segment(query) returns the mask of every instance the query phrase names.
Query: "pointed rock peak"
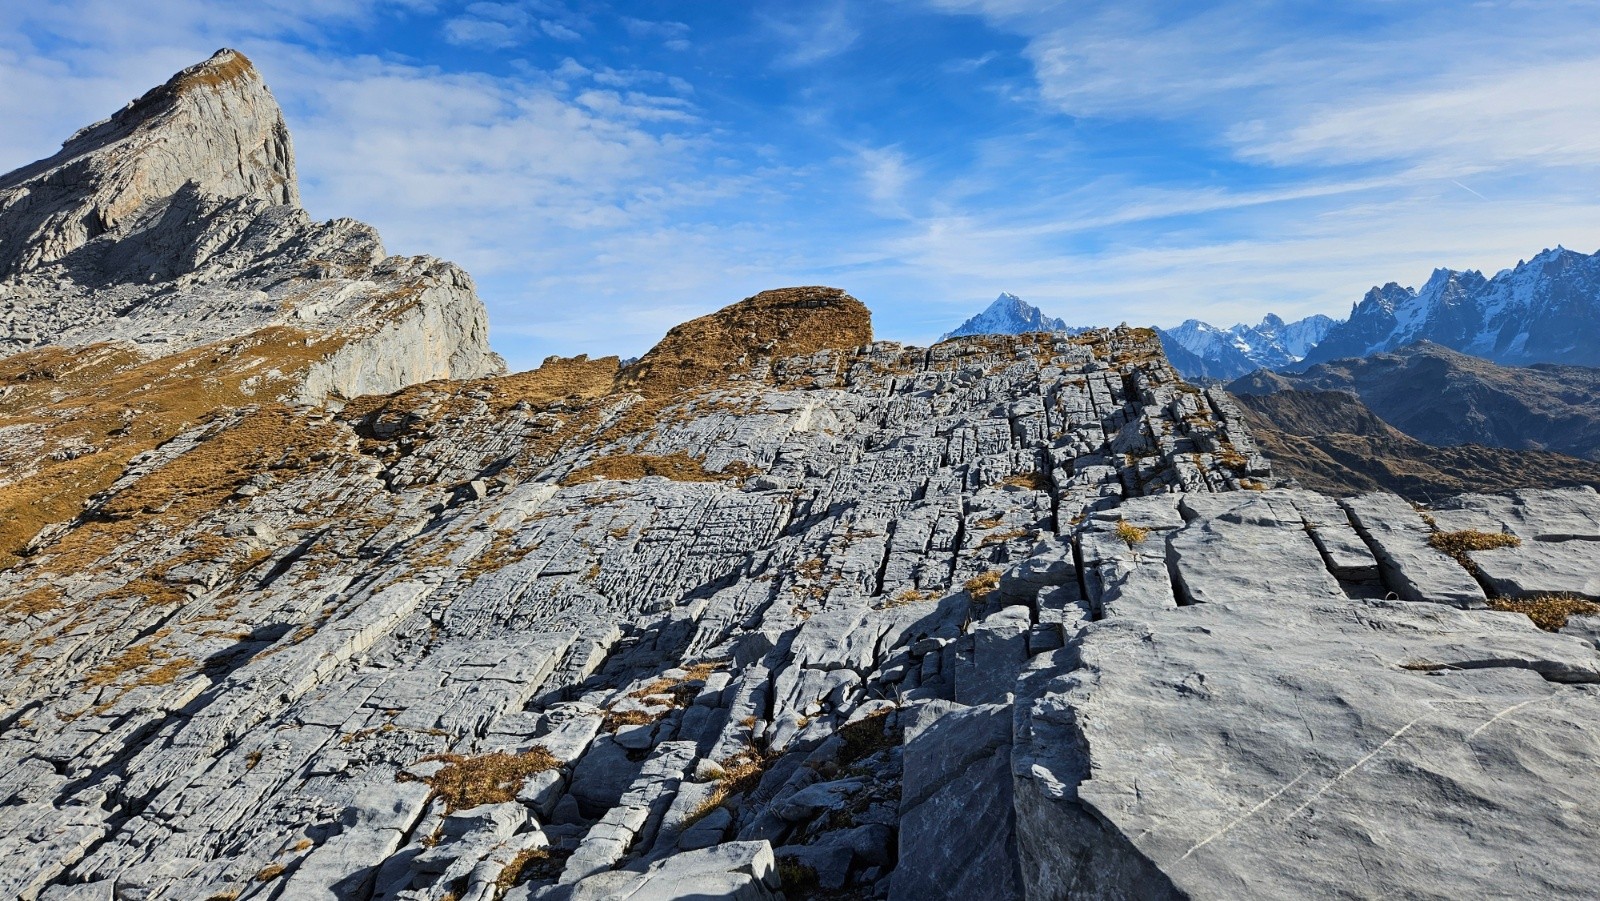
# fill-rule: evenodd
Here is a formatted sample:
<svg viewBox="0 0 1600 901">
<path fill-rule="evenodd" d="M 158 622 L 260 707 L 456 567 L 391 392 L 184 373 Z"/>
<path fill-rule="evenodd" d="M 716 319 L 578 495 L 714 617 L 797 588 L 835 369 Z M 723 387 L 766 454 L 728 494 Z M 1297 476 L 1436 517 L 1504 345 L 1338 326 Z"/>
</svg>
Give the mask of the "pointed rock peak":
<svg viewBox="0 0 1600 901">
<path fill-rule="evenodd" d="M 249 199 L 275 204 L 299 205 L 291 143 L 279 106 L 249 60 L 235 50 L 222 50 L 207 60 L 182 71 L 109 118 L 75 133 L 54 156 L 0 177 L 0 276 L 56 262 L 100 235 L 113 233 L 163 207 L 182 190 L 224 200 Z"/>
<path fill-rule="evenodd" d="M 941 341 L 954 337 L 988 334 L 1019 334 L 1031 332 L 1068 330 L 1063 320 L 1045 316 L 1040 309 L 1029 304 L 1016 295 L 1003 292 L 980 313 L 967 320 L 955 329 L 941 337 Z"/>
<path fill-rule="evenodd" d="M 807 286 L 765 291 L 715 312 L 673 327 L 659 343 L 619 376 L 619 386 L 652 397 L 673 395 L 732 373 L 748 370 L 760 360 L 812 354 L 824 350 L 852 350 L 872 342 L 871 316 L 865 305 L 839 288 Z"/>
</svg>

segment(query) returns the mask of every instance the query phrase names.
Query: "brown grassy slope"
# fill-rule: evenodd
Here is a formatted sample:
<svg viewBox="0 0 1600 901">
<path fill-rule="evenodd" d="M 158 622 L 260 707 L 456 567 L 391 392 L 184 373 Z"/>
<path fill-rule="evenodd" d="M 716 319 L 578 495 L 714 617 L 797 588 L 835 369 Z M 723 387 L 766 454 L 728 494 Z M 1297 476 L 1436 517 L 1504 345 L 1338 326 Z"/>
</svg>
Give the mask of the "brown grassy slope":
<svg viewBox="0 0 1600 901">
<path fill-rule="evenodd" d="M 1518 488 L 1600 484 L 1600 464 L 1547 451 L 1518 451 L 1475 445 L 1432 447 L 1393 429 L 1353 396 L 1342 392 L 1287 391 L 1269 395 L 1236 397 L 1252 431 L 1279 475 L 1295 478 L 1305 487 L 1330 495 L 1344 496 L 1382 489 L 1421 501 L 1468 492 L 1495 492 Z"/>
<path fill-rule="evenodd" d="M 72 349 L 46 347 L 0 359 L 0 429 L 37 437 L 37 442 L 19 437 L 0 446 L 0 567 L 14 565 L 23 546 L 46 525 L 70 520 L 82 511 L 87 498 L 112 484 L 135 454 L 154 448 L 219 411 L 275 401 L 278 395 L 298 384 L 309 366 L 334 352 L 344 343 L 338 339 L 316 340 L 296 329 L 275 327 L 148 361 L 130 348 L 106 344 Z"/>
</svg>

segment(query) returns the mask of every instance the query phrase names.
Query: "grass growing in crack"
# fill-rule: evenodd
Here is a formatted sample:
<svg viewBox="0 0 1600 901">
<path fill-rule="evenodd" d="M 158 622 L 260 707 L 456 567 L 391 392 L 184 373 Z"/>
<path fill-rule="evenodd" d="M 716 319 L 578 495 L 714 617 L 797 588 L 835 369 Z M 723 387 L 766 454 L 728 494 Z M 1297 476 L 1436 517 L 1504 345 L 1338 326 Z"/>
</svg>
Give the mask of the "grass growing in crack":
<svg viewBox="0 0 1600 901">
<path fill-rule="evenodd" d="M 661 710 L 653 712 L 639 709 L 609 709 L 605 712 L 601 727 L 602 731 L 613 732 L 620 728 L 657 722 L 673 709 L 681 709 L 690 705 L 709 676 L 725 664 L 721 661 L 707 661 L 684 667 L 684 676 L 673 678 L 658 678 L 644 687 L 629 693 L 628 698 L 643 701 L 654 699 L 662 706 Z"/>
<path fill-rule="evenodd" d="M 472 808 L 483 804 L 508 802 L 514 799 L 524 779 L 537 773 L 558 768 L 561 762 L 546 749 L 537 746 L 520 754 L 497 752 L 471 757 L 458 754 L 436 754 L 422 758 L 419 762 L 443 761 L 447 764 L 437 772 L 421 779 L 432 787 L 434 795 L 444 800 L 448 812 Z M 410 781 L 411 777 L 403 773 L 396 776 L 398 781 Z"/>
<path fill-rule="evenodd" d="M 981 601 L 998 589 L 1000 578 L 1000 572 L 992 570 L 970 579 L 964 584 L 964 588 L 969 594 L 974 602 Z"/>
<path fill-rule="evenodd" d="M 1006 486 L 1019 487 L 1030 490 L 1039 491 L 1049 490 L 1052 486 L 1051 477 L 1039 472 L 1028 472 L 1009 476 L 1002 480 L 1001 484 Z"/>
<path fill-rule="evenodd" d="M 1138 546 L 1148 539 L 1150 530 L 1145 528 L 1134 525 L 1124 520 L 1119 520 L 1114 529 L 1114 534 L 1131 548 Z"/>
<path fill-rule="evenodd" d="M 905 588 L 880 604 L 879 609 L 887 610 L 938 599 L 942 594 L 936 590 L 920 591 L 913 588 Z"/>
<path fill-rule="evenodd" d="M 1494 533 L 1475 530 L 1463 530 L 1451 532 L 1436 532 L 1428 538 L 1430 546 L 1452 557 L 1470 571 L 1475 570 L 1475 566 L 1470 559 L 1469 552 L 1521 546 L 1522 541 L 1517 536 L 1506 533 Z"/>
<path fill-rule="evenodd" d="M 1541 595 L 1522 599 L 1492 598 L 1487 601 L 1491 609 L 1521 613 L 1527 615 L 1539 629 L 1551 632 L 1557 632 L 1566 625 L 1569 615 L 1600 615 L 1600 604 L 1581 598 L 1564 595 Z"/>
<path fill-rule="evenodd" d="M 710 793 L 686 816 L 683 824 L 684 828 L 702 819 L 723 805 L 729 797 L 738 794 L 746 794 L 757 786 L 773 759 L 751 745 L 747 745 L 745 749 L 719 761 L 720 772 Z"/>
<path fill-rule="evenodd" d="M 514 887 L 535 880 L 549 880 L 558 877 L 570 852 L 565 852 L 552 848 L 545 847 L 520 850 L 501 871 L 495 882 L 496 888 L 502 894 Z"/>
</svg>

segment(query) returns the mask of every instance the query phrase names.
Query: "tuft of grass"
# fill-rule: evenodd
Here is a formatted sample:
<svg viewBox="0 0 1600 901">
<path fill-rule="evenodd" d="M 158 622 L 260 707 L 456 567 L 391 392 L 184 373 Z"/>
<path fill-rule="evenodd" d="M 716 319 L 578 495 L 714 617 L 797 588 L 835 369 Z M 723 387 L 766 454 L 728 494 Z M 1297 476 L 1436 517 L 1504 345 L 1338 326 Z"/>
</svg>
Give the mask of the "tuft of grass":
<svg viewBox="0 0 1600 901">
<path fill-rule="evenodd" d="M 731 795 L 746 794 L 757 786 L 773 760 L 752 745 L 747 745 L 744 749 L 719 761 L 721 772 L 711 793 L 686 818 L 685 825 L 698 821 L 722 805 Z"/>
<path fill-rule="evenodd" d="M 255 877 L 258 882 L 268 882 L 280 876 L 286 869 L 285 865 L 276 862 L 267 865 L 257 872 Z"/>
<path fill-rule="evenodd" d="M 879 609 L 892 609 L 918 603 L 934 600 L 940 597 L 941 593 L 935 590 L 922 591 L 912 588 L 905 588 L 880 604 Z"/>
<path fill-rule="evenodd" d="M 426 756 L 419 762 L 444 761 L 447 765 L 431 776 L 422 779 L 432 787 L 434 795 L 444 800 L 448 811 L 468 809 L 484 804 L 509 802 L 514 799 L 524 779 L 537 773 L 558 768 L 561 762 L 540 745 L 520 754 L 497 752 L 473 757 L 457 754 L 439 754 Z M 401 782 L 410 778 L 403 773 L 396 776 Z"/>
<path fill-rule="evenodd" d="M 1137 547 L 1148 539 L 1150 530 L 1146 528 L 1137 526 L 1124 520 L 1119 520 L 1114 529 L 1115 536 L 1124 542 L 1131 548 Z"/>
<path fill-rule="evenodd" d="M 1000 578 L 1000 571 L 988 571 L 967 581 L 964 585 L 965 590 L 971 595 L 973 601 L 981 601 L 998 589 Z"/>
<path fill-rule="evenodd" d="M 1002 543 L 1012 540 L 1027 537 L 1033 533 L 1027 529 L 1015 529 L 1002 532 L 994 532 L 984 536 L 979 544 L 980 548 Z"/>
<path fill-rule="evenodd" d="M 1564 595 L 1541 595 L 1522 599 L 1499 598 L 1489 599 L 1488 605 L 1491 609 L 1521 613 L 1528 616 L 1538 628 L 1551 632 L 1557 632 L 1566 625 L 1569 616 L 1600 614 L 1600 604 L 1581 598 Z"/>
<path fill-rule="evenodd" d="M 820 882 L 815 869 L 802 863 L 795 857 L 779 857 L 777 861 L 777 871 L 781 881 L 781 886 L 785 892 L 808 893 L 816 889 Z"/>
<path fill-rule="evenodd" d="M 1001 484 L 1008 486 L 1025 488 L 1029 490 L 1040 491 L 1049 490 L 1052 486 L 1051 479 L 1045 474 L 1038 472 L 1027 472 L 1013 475 L 1003 479 Z"/>
<path fill-rule="evenodd" d="M 1430 536 L 1429 541 L 1430 546 L 1450 556 L 1470 572 L 1476 572 L 1477 568 L 1470 557 L 1469 552 L 1509 547 L 1519 547 L 1522 542 L 1517 536 L 1505 533 L 1494 533 L 1475 530 L 1463 530 L 1452 532 L 1437 532 Z"/>
<path fill-rule="evenodd" d="M 562 853 L 554 848 L 527 848 L 517 853 L 501 871 L 495 882 L 496 887 L 502 895 L 512 888 L 530 881 L 555 879 L 559 875 L 570 852 Z"/>
</svg>

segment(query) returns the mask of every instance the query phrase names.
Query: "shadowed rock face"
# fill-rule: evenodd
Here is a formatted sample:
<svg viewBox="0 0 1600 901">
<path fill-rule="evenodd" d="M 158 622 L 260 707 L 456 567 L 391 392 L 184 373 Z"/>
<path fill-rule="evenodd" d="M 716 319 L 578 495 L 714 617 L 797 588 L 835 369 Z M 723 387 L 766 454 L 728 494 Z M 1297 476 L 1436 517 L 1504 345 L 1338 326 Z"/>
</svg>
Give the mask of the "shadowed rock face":
<svg viewBox="0 0 1600 901">
<path fill-rule="evenodd" d="M 1465 497 L 1424 514 L 1390 493 L 1344 499 L 1282 488 L 1230 395 L 1179 380 L 1150 329 L 971 337 L 923 348 L 873 341 L 866 309 L 837 288 L 768 291 L 676 328 L 638 362 L 553 358 L 533 373 L 431 381 L 329 407 L 282 403 L 283 397 L 383 383 L 435 317 L 473 315 L 465 274 L 435 260 L 384 258 L 357 223 L 306 224 L 292 206 L 236 197 L 215 209 L 249 210 L 239 242 L 191 243 L 164 225 L 82 245 L 100 264 L 122 248 L 181 247 L 202 263 L 161 283 L 88 289 L 65 261 L 5 284 L 101 306 L 108 296 L 139 300 L 85 330 L 168 323 L 206 303 L 254 327 L 148 359 L 149 342 L 40 347 L 0 359 L 0 443 L 8 511 L 57 509 L 18 486 L 79 485 L 68 515 L 43 516 L 0 580 L 0 898 L 357 899 L 361 901 L 858 898 L 1562 897 L 1590 891 L 1600 762 L 1592 732 L 1600 674 L 1592 549 L 1600 547 L 1600 497 L 1588 488 Z M 1435 548 L 1437 532 L 1507 535 L 1455 558 Z M 439 345 L 470 358 L 471 340 Z"/>
</svg>

